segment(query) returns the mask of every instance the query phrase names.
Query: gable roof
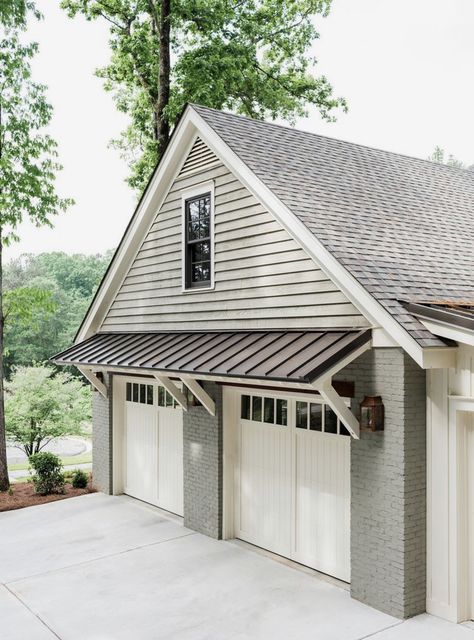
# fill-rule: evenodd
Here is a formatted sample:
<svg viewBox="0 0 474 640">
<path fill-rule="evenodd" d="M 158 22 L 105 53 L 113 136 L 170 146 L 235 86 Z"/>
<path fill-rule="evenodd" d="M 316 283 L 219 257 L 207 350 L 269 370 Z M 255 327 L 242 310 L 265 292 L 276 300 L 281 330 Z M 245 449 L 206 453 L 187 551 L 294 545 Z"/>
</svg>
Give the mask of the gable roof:
<svg viewBox="0 0 474 640">
<path fill-rule="evenodd" d="M 422 323 L 403 306 L 402 301 L 474 300 L 474 172 L 371 148 L 281 126 L 232 115 L 196 105 L 191 106 L 225 143 L 346 269 L 397 321 L 421 347 L 438 347 L 446 344 L 426 329 Z"/>
</svg>

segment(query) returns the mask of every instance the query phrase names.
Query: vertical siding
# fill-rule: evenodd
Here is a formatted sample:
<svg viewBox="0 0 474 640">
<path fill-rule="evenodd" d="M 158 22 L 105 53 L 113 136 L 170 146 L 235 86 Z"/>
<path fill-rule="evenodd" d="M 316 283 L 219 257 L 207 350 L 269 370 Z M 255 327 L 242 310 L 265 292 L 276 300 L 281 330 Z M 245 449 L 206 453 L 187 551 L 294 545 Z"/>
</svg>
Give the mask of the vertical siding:
<svg viewBox="0 0 474 640">
<path fill-rule="evenodd" d="M 203 143 L 198 138 L 160 209 L 102 325 L 102 330 L 113 331 L 171 329 L 189 329 L 363 326 L 368 324 L 354 307 L 279 224 Z M 211 291 L 185 293 L 181 292 L 181 227 L 182 223 L 181 190 L 213 180 L 215 187 L 215 288 Z"/>
</svg>

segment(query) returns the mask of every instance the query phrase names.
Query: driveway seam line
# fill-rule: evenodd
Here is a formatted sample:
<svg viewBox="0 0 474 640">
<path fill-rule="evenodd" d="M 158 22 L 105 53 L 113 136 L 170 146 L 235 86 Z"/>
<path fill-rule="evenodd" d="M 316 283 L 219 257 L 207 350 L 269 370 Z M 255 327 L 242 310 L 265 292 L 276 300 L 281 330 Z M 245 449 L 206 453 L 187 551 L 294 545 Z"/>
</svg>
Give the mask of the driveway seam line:
<svg viewBox="0 0 474 640">
<path fill-rule="evenodd" d="M 62 640 L 61 636 L 58 635 L 41 617 L 41 616 L 31 609 L 28 605 L 15 591 L 10 589 L 6 583 L 2 586 L 4 586 L 11 595 L 17 599 L 20 604 L 24 607 L 52 634 L 59 640 Z"/>
<path fill-rule="evenodd" d="M 356 639 L 359 640 L 365 640 L 369 638 L 374 638 L 388 630 L 404 624 L 405 620 L 400 620 L 388 626 L 363 636 L 362 636 Z"/>
<path fill-rule="evenodd" d="M 94 562 L 110 558 L 146 548 L 148 547 L 155 546 L 195 535 L 197 535 L 197 532 L 191 532 L 186 534 L 163 540 L 138 546 L 131 549 L 127 549 L 113 553 L 100 556 L 91 559 L 45 571 L 20 577 L 10 581 L 3 583 L 5 586 L 9 585 L 13 585 L 24 580 L 32 579 L 69 569 L 85 565 Z"/>
</svg>

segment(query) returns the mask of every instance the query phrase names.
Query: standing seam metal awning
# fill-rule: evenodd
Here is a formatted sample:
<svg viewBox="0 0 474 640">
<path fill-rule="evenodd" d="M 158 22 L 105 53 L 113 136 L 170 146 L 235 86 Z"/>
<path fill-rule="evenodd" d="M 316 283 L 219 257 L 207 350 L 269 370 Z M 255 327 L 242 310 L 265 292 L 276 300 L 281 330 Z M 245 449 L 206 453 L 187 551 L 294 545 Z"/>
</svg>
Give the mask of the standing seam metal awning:
<svg viewBox="0 0 474 640">
<path fill-rule="evenodd" d="M 152 371 L 165 371 L 171 374 L 211 375 L 240 378 L 261 379 L 284 382 L 311 383 L 334 365 L 371 339 L 371 329 L 337 329 L 333 330 L 284 331 L 234 331 L 212 332 L 99 333 L 51 358 L 57 364 L 72 364 L 85 367 L 136 368 Z"/>
</svg>

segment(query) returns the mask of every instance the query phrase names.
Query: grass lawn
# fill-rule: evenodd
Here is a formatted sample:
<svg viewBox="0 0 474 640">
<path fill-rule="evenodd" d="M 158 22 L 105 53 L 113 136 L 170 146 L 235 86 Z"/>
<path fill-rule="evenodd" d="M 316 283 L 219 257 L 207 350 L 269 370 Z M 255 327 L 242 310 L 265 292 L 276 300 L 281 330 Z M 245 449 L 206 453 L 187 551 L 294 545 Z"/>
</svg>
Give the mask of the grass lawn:
<svg viewBox="0 0 474 640">
<path fill-rule="evenodd" d="M 66 457 L 60 457 L 63 466 L 90 463 L 92 462 L 92 450 L 81 455 Z M 18 471 L 25 470 L 25 471 L 29 469 L 29 465 L 28 461 L 24 461 L 24 462 L 8 465 L 9 471 Z"/>
</svg>

